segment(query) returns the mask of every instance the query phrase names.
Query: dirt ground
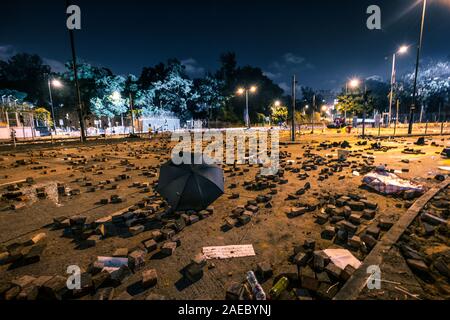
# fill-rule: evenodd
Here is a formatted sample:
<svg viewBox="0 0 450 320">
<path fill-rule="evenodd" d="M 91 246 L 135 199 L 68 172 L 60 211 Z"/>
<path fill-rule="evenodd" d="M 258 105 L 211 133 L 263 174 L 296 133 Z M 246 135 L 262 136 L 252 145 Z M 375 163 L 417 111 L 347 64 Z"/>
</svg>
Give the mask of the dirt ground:
<svg viewBox="0 0 450 320">
<path fill-rule="evenodd" d="M 226 289 L 231 282 L 241 282 L 248 270 L 254 270 L 257 262 L 268 261 L 273 267 L 274 276 L 292 268 L 288 260 L 293 253 L 293 248 L 308 239 L 316 240 L 316 249 L 339 248 L 336 244 L 321 237 L 324 226 L 315 223 L 318 210 L 290 219 L 287 214 L 297 201 L 305 204 L 316 203 L 321 196 L 354 194 L 365 196 L 367 200 L 378 204 L 376 219 L 385 218 L 393 223 L 407 210 L 408 202 L 400 198 L 388 197 L 360 188 L 362 177 L 354 174 L 368 157 L 373 157 L 373 165 L 385 165 L 387 169 L 394 169 L 402 177 L 430 187 L 438 182 L 433 177 L 446 172 L 438 169 L 439 166 L 450 166 L 450 161 L 442 159 L 439 154 L 449 143 L 449 138 L 435 137 L 427 140 L 426 146 L 417 146 L 413 144 L 418 138 L 398 138 L 394 140 L 381 140 L 382 146 L 394 147 L 386 151 L 368 150 L 372 141 L 365 146 L 356 146 L 358 138 L 339 134 L 327 135 L 301 135 L 299 144 L 281 145 L 280 150 L 288 155 L 282 161 L 293 160 L 291 167 L 300 169 L 306 150 L 323 157 L 336 158 L 339 147 L 323 148 L 319 144 L 347 141 L 351 144 L 352 155 L 349 159 L 356 168 L 348 167 L 322 181 L 317 180 L 321 168 L 308 172 L 309 176 L 306 180 L 298 179 L 298 172 L 285 170 L 284 178 L 288 180 L 286 184 L 277 185 L 278 194 L 273 195 L 271 209 L 260 205 L 257 215 L 248 224 L 226 231 L 222 229 L 224 221 L 237 206 L 244 205 L 258 196 L 267 194 L 268 190 L 259 191 L 245 190 L 243 181 L 254 180 L 259 168 L 255 166 L 243 165 L 237 167 L 250 169 L 242 175 L 225 174 L 225 194 L 213 203 L 214 213 L 207 218 L 186 227 L 178 234 L 181 244 L 170 257 L 162 257 L 154 252 L 147 254 L 145 268 L 155 268 L 159 277 L 156 286 L 146 290 L 134 290 L 135 284 L 141 279 L 140 271 L 128 277 L 115 290 L 117 296 L 125 290 L 138 300 L 153 292 L 171 299 L 224 299 Z M 46 246 L 40 257 L 40 262 L 14 268 L 9 265 L 0 265 L 0 282 L 4 282 L 26 275 L 34 276 L 55 275 L 67 276 L 66 270 L 69 265 L 79 265 L 84 271 L 99 256 L 111 256 L 117 248 L 136 248 L 144 240 L 150 238 L 151 229 L 131 237 L 120 236 L 110 237 L 97 241 L 94 247 L 80 250 L 71 238 L 62 237 L 62 230 L 52 230 L 53 219 L 61 216 L 70 217 L 82 215 L 93 221 L 132 206 L 154 192 L 131 186 L 137 182 L 153 182 L 158 180 L 158 166 L 169 158 L 170 146 L 163 143 L 160 136 L 151 140 L 140 140 L 93 142 L 84 146 L 56 145 L 52 148 L 34 147 L 19 151 L 5 151 L 0 154 L 0 191 L 5 194 L 9 183 L 32 177 L 35 182 L 32 186 L 22 185 L 25 206 L 14 210 L 9 207 L 18 202 L 2 199 L 0 206 L 0 246 L 5 247 L 15 242 L 27 241 L 33 236 L 42 232 L 47 234 Z M 195 255 L 203 251 L 201 247 L 252 243 L 257 256 L 222 260 L 210 260 L 202 278 L 194 283 L 185 282 L 181 272 Z M 57 183 L 63 184 L 70 189 L 79 189 L 80 195 L 58 196 Z M 294 194 L 309 181 L 312 188 L 295 200 L 286 200 L 289 194 Z M 108 199 L 113 195 L 120 195 L 122 203 L 101 205 L 99 199 Z M 370 299 L 383 299 L 396 298 L 386 292 L 365 296 Z M 402 153 L 405 147 L 422 150 L 423 154 L 412 155 Z M 45 187 L 47 198 L 41 199 L 35 195 L 38 187 Z M 89 192 L 86 180 L 97 186 L 95 192 Z M 272 279 L 262 284 L 267 293 L 272 286 Z M 360 260 L 364 259 L 365 254 L 359 251 L 352 253 Z M 129 179 L 114 181 L 117 176 L 127 174 Z M 365 221 L 358 227 L 363 229 L 371 223 Z M 240 198 L 230 199 L 231 193 L 238 193 Z M 99 183 L 110 180 L 101 190 Z M 143 172 L 151 172 L 154 177 L 144 176 Z M 287 139 L 287 132 L 281 139 Z M 117 189 L 110 189 L 116 183 Z M 229 187 L 236 183 L 236 188 Z M 420 284 L 412 282 L 411 286 Z"/>
</svg>

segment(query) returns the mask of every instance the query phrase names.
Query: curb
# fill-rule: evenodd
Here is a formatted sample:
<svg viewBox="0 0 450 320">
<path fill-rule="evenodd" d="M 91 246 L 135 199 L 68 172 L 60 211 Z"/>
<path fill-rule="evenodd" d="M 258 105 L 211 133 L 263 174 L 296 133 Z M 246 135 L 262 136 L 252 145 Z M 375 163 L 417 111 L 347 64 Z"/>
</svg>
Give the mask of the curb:
<svg viewBox="0 0 450 320">
<path fill-rule="evenodd" d="M 404 232 L 414 220 L 425 205 L 438 193 L 450 184 L 450 180 L 445 180 L 445 181 L 427 191 L 423 196 L 419 198 L 383 237 L 364 260 L 361 266 L 359 267 L 332 300 L 356 300 L 362 290 L 365 286 L 370 275 L 366 271 L 369 266 L 374 265 L 381 265 L 383 261 L 383 253 L 387 252 L 399 239 Z"/>
</svg>

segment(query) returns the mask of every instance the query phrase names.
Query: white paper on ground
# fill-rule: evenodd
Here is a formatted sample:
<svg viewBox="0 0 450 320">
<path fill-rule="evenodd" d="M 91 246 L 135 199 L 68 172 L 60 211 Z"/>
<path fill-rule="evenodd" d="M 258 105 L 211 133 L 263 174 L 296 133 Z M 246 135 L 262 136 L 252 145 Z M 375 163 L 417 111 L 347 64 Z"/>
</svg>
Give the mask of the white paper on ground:
<svg viewBox="0 0 450 320">
<path fill-rule="evenodd" d="M 445 171 L 450 171 L 450 166 L 441 166 L 443 167 L 438 167 L 438 169 Z"/>
<path fill-rule="evenodd" d="M 206 259 L 223 259 L 241 257 L 254 256 L 256 255 L 254 251 L 253 245 L 237 245 L 221 246 L 203 247 L 202 251 Z"/>
<path fill-rule="evenodd" d="M 328 249 L 324 250 L 325 254 L 330 257 L 330 260 L 338 267 L 343 270 L 349 264 L 356 269 L 360 268 L 361 263 L 358 259 L 354 257 L 352 253 L 349 250 L 345 249 Z"/>
<path fill-rule="evenodd" d="M 120 269 L 119 267 L 104 267 L 102 270 L 102 272 L 107 272 L 111 274 L 112 273 Z"/>
</svg>

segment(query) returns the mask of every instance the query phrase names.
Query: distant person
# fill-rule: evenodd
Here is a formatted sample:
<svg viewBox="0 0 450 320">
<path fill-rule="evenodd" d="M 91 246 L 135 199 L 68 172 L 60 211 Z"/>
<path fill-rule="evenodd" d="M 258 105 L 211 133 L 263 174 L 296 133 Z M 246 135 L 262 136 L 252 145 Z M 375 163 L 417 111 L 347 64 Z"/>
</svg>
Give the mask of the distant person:
<svg viewBox="0 0 450 320">
<path fill-rule="evenodd" d="M 149 126 L 148 131 L 149 139 L 152 139 L 152 130 L 151 126 Z"/>
</svg>

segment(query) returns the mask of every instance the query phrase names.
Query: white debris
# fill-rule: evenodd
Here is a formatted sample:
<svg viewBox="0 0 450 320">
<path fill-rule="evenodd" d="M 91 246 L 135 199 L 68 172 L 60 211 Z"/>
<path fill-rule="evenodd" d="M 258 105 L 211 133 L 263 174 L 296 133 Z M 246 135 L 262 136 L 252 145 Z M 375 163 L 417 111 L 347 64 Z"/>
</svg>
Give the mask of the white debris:
<svg viewBox="0 0 450 320">
<path fill-rule="evenodd" d="M 376 171 L 366 174 L 363 179 L 363 183 L 381 193 L 386 194 L 396 194 L 405 191 L 415 191 L 419 193 L 424 193 L 424 188 L 422 185 L 413 183 L 413 182 L 400 178 L 396 174 L 390 173 L 386 171 L 380 170 L 376 170 Z"/>
<path fill-rule="evenodd" d="M 330 257 L 331 262 L 341 269 L 344 270 L 347 265 L 351 265 L 353 268 L 357 269 L 360 267 L 361 263 L 358 259 L 354 257 L 352 253 L 349 250 L 345 249 L 327 249 L 323 251 L 326 253 L 325 254 Z"/>
<path fill-rule="evenodd" d="M 250 245 L 237 245 L 221 246 L 203 247 L 202 251 L 206 259 L 223 259 L 241 257 L 254 256 L 256 255 L 254 250 L 253 245 L 249 244 Z"/>
</svg>

